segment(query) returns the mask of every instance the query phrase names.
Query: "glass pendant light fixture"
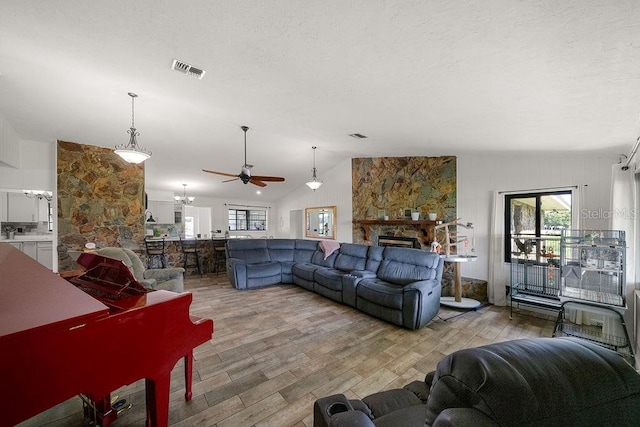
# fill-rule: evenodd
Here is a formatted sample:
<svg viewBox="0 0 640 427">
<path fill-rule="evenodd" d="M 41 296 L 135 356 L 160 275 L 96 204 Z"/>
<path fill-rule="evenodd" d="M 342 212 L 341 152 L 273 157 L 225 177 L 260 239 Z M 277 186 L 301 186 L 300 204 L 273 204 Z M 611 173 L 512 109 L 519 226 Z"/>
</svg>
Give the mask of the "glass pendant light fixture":
<svg viewBox="0 0 640 427">
<path fill-rule="evenodd" d="M 134 100 L 138 96 L 134 93 L 129 92 L 128 94 L 131 98 L 132 102 L 132 123 L 131 128 L 127 131 L 130 135 L 130 139 L 127 145 L 124 144 L 116 146 L 114 152 L 127 162 L 137 164 L 142 162 L 151 157 L 151 152 L 139 146 L 137 142 L 137 136 L 140 134 L 136 130 L 134 122 Z"/>
<path fill-rule="evenodd" d="M 315 159 L 315 150 L 318 148 L 315 146 L 312 147 L 313 151 L 313 160 L 312 179 L 306 183 L 307 186 L 314 191 L 316 191 L 323 183 L 322 181 L 317 178 L 316 173 L 317 172 Z"/>
<path fill-rule="evenodd" d="M 183 191 L 183 196 L 174 196 L 175 202 L 177 203 L 181 203 L 185 205 L 193 203 L 195 199 L 195 197 L 186 195 L 186 188 L 187 184 L 182 184 L 184 188 Z"/>
</svg>

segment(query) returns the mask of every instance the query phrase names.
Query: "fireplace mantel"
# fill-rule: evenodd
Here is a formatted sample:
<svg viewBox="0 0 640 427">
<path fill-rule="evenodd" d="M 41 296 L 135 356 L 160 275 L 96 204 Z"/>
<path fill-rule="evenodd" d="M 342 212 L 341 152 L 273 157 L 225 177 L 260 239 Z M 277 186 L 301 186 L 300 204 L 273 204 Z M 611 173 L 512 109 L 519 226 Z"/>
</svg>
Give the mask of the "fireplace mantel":
<svg viewBox="0 0 640 427">
<path fill-rule="evenodd" d="M 372 226 L 382 227 L 395 226 L 410 226 L 421 231 L 422 235 L 422 240 L 425 245 L 429 246 L 433 240 L 434 236 L 434 228 L 436 224 L 436 221 L 426 220 L 396 219 L 390 220 L 372 219 L 370 220 L 353 220 L 353 223 L 360 226 L 363 230 L 365 240 L 370 241 L 370 230 Z"/>
</svg>

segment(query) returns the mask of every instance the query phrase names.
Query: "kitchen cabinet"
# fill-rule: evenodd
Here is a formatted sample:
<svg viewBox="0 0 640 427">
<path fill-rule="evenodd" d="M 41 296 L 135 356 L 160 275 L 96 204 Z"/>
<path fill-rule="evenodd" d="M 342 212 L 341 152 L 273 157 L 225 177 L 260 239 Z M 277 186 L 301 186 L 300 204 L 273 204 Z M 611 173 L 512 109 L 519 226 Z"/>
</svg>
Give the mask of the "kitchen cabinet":
<svg viewBox="0 0 640 427">
<path fill-rule="evenodd" d="M 6 242 L 9 244 L 19 250 L 22 251 L 22 243 L 20 242 Z"/>
<path fill-rule="evenodd" d="M 23 253 L 24 253 L 33 259 L 37 260 L 37 242 L 31 241 L 26 241 L 24 242 L 20 242 L 22 243 L 22 247 L 21 249 Z"/>
<path fill-rule="evenodd" d="M 160 201 L 147 201 L 147 211 L 151 212 L 157 224 L 174 224 L 174 202 Z"/>
<path fill-rule="evenodd" d="M 8 243 L 48 268 L 53 270 L 53 243 L 50 241 L 10 241 L 4 240 L 3 242 Z"/>
<path fill-rule="evenodd" d="M 38 198 L 28 198 L 22 193 L 8 193 L 7 202 L 7 222 L 11 222 L 28 223 L 37 222 L 38 208 Z"/>
<path fill-rule="evenodd" d="M 52 270 L 53 268 L 53 246 L 52 242 L 37 242 L 37 249 L 36 260 L 41 264 Z"/>
<path fill-rule="evenodd" d="M 49 220 L 49 204 L 50 202 L 44 198 L 39 200 L 38 199 L 37 205 L 38 209 L 36 219 L 39 222 L 48 222 Z"/>
</svg>

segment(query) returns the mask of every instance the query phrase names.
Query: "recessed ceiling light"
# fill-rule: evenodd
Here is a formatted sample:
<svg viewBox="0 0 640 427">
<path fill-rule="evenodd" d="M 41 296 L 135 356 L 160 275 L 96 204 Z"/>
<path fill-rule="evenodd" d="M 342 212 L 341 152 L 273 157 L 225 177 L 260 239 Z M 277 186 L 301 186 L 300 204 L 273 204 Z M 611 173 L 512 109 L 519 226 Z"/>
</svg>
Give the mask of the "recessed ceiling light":
<svg viewBox="0 0 640 427">
<path fill-rule="evenodd" d="M 368 137 L 364 135 L 359 133 L 353 133 L 348 135 L 356 139 L 365 139 Z"/>
<path fill-rule="evenodd" d="M 258 190 L 257 189 L 256 194 L 260 195 L 258 194 L 261 194 L 261 192 L 262 191 Z"/>
</svg>

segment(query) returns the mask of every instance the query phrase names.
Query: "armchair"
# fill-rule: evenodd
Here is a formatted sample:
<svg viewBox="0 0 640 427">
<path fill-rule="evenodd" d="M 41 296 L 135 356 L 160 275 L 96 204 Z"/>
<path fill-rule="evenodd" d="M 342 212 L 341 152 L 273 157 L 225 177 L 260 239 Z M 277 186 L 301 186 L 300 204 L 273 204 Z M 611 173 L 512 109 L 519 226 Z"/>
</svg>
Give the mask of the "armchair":
<svg viewBox="0 0 640 427">
<path fill-rule="evenodd" d="M 129 249 L 113 247 L 109 247 L 96 250 L 97 253 L 103 256 L 120 260 L 130 269 L 134 277 L 146 287 L 155 290 L 167 290 L 180 293 L 184 291 L 183 277 L 184 269 L 180 268 L 146 269 L 137 254 Z"/>
<path fill-rule="evenodd" d="M 516 340 L 456 351 L 440 361 L 435 372 L 428 373 L 424 381 L 414 381 L 403 388 L 376 393 L 359 400 L 350 400 L 341 394 L 321 398 L 314 403 L 314 427 L 381 426 L 487 427 L 532 426 L 637 426 L 640 419 L 640 375 L 617 353 L 584 340 L 573 338 L 541 338 Z"/>
</svg>

